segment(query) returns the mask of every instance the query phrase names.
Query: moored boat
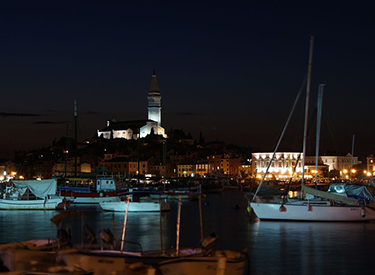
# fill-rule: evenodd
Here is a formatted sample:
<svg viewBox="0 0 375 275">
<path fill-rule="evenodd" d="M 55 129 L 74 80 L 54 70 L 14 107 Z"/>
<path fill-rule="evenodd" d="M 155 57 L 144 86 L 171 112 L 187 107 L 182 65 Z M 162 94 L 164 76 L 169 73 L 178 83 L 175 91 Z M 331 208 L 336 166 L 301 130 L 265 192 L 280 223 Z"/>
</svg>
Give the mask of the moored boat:
<svg viewBox="0 0 375 275">
<path fill-rule="evenodd" d="M 55 179 L 49 179 L 47 180 L 13 180 L 10 186 L 7 186 L 5 192 L 0 200 L 0 209 L 7 210 L 43 210 L 64 209 L 68 208 L 70 204 L 60 196 L 56 195 L 56 190 L 57 184 Z"/>
<path fill-rule="evenodd" d="M 58 185 L 58 190 L 65 199 L 71 201 L 76 205 L 83 204 L 97 204 L 101 202 L 114 202 L 119 201 L 118 195 L 120 191 L 116 190 L 116 186 L 115 181 L 113 177 L 105 176 L 99 176 L 95 178 L 66 178 L 62 179 L 62 183 Z"/>
<path fill-rule="evenodd" d="M 170 210 L 170 206 L 168 202 L 163 201 L 159 203 L 160 202 L 152 201 L 131 201 L 129 202 L 128 211 L 131 212 L 151 212 L 168 211 Z M 126 211 L 127 203 L 126 201 L 118 201 L 114 202 L 100 202 L 99 204 L 101 208 L 105 211 L 120 212 L 124 212 Z"/>
<path fill-rule="evenodd" d="M 216 275 L 218 274 L 243 275 L 247 267 L 247 257 L 246 252 L 227 250 L 213 250 L 210 254 L 203 256 L 182 257 L 164 261 L 159 263 L 158 267 L 164 275 L 170 274 L 177 275 Z"/>
</svg>

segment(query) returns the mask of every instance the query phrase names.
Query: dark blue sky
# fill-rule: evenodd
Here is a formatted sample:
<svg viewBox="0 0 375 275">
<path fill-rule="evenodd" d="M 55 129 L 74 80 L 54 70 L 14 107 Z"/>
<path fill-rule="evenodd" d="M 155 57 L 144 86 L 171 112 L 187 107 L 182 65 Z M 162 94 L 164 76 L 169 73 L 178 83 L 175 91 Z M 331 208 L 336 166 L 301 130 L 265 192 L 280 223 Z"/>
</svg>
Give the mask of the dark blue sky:
<svg viewBox="0 0 375 275">
<path fill-rule="evenodd" d="M 10 144 L 12 149 L 33 149 L 50 144 L 54 138 L 66 135 L 66 121 L 72 122 L 73 99 L 77 99 L 79 111 L 79 139 L 94 135 L 97 129 L 104 127 L 107 119 L 129 120 L 147 118 L 147 96 L 152 70 L 156 69 L 163 105 L 162 124 L 166 129 L 181 128 L 197 137 L 201 130 L 207 140 L 217 139 L 270 151 L 275 143 L 306 73 L 310 35 L 315 35 L 311 102 L 315 105 L 318 84 L 325 83 L 321 150 L 351 151 L 352 134 L 356 134 L 356 152 L 362 156 L 375 152 L 373 119 L 375 46 L 373 4 L 358 2 L 345 3 L 324 1 L 214 1 L 210 2 L 152 1 L 84 1 L 70 1 L 1 1 L 0 6 L 0 89 L 2 98 L 0 124 L 3 130 L 0 139 L 0 155 L 8 157 Z M 284 147 L 299 150 L 302 142 L 294 137 L 302 132 L 299 118 L 286 138 Z M 35 114 L 40 116 L 13 116 L 12 113 Z M 303 111 L 301 106 L 299 114 L 301 118 Z M 70 136 L 73 128 L 70 123 Z"/>
</svg>

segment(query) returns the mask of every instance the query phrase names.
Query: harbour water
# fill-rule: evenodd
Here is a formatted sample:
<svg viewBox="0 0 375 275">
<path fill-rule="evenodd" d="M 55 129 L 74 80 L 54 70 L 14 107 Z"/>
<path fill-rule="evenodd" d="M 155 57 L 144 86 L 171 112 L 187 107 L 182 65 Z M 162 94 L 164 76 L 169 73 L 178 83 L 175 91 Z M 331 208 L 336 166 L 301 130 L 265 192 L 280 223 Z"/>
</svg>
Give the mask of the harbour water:
<svg viewBox="0 0 375 275">
<path fill-rule="evenodd" d="M 217 248 L 225 249 L 248 250 L 250 261 L 250 274 L 356 274 L 362 272 L 375 270 L 375 261 L 373 256 L 375 247 L 375 223 L 330 223 L 262 222 L 251 220 L 246 212 L 246 200 L 243 192 L 236 190 L 228 190 L 221 194 L 209 194 L 203 200 L 202 206 L 203 212 L 203 227 L 204 235 L 214 232 L 219 236 Z M 51 222 L 51 218 L 60 213 L 56 211 L 0 211 L 0 243 L 4 243 L 34 239 L 55 239 L 58 227 Z M 123 213 L 110 213 L 102 212 L 99 207 L 90 208 L 85 207 L 82 214 L 64 219 L 60 227 L 71 230 L 73 243 L 86 242 L 82 224 L 87 224 L 98 236 L 100 229 L 110 229 L 117 240 L 121 238 L 124 217 Z M 160 249 L 161 244 L 160 231 L 160 215 L 156 213 L 129 213 L 125 240 L 140 244 L 144 251 Z M 181 247 L 199 244 L 200 235 L 198 203 L 193 201 L 183 202 L 181 217 L 181 234 L 180 243 Z M 171 201 L 171 212 L 161 214 L 163 249 L 175 247 L 176 243 L 176 224 L 178 201 Z M 126 243 L 126 249 L 133 250 L 140 250 L 137 245 Z M 236 203 L 239 207 L 234 207 Z"/>
</svg>

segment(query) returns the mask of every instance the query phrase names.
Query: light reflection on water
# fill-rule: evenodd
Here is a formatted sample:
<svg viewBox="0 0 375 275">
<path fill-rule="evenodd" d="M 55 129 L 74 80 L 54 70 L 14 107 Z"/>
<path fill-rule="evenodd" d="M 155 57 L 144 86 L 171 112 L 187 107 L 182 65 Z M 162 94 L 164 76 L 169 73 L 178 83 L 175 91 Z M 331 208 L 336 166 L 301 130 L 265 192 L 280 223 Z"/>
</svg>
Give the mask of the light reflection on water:
<svg viewBox="0 0 375 275">
<path fill-rule="evenodd" d="M 210 194 L 203 201 L 204 235 L 214 232 L 219 235 L 217 247 L 223 249 L 248 249 L 251 263 L 251 274 L 357 274 L 359 270 L 375 268 L 375 262 L 372 257 L 375 246 L 375 223 L 329 223 L 265 222 L 251 222 L 246 212 L 246 201 L 242 192 L 238 191 L 227 191 L 223 194 Z M 0 243 L 46 238 L 56 238 L 57 227 L 50 222 L 51 218 L 60 212 L 52 211 L 0 211 Z M 80 243 L 85 236 L 82 232 L 82 222 L 87 223 L 97 235 L 102 228 L 109 229 L 113 232 L 116 239 L 121 239 L 124 217 L 124 213 L 104 213 L 98 208 L 86 208 L 83 216 L 70 217 L 63 220 L 62 227 L 71 229 L 74 243 Z M 143 251 L 160 249 L 160 218 L 159 213 L 129 213 L 125 239 L 142 245 Z M 198 244 L 200 237 L 198 203 L 190 202 L 183 202 L 181 220 L 181 246 L 190 246 Z M 171 211 L 162 215 L 163 231 L 163 249 L 175 247 L 176 241 L 175 229 L 176 231 L 177 201 L 171 201 Z M 138 247 L 127 243 L 126 249 L 138 251 Z M 239 206 L 238 210 L 233 209 L 234 204 Z"/>
</svg>

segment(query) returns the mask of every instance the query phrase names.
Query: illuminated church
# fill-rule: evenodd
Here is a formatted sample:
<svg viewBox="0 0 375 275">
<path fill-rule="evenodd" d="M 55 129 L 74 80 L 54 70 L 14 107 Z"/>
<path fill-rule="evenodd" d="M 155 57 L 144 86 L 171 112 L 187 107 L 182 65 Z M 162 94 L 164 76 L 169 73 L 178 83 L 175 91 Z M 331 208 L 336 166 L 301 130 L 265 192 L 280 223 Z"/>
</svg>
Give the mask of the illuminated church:
<svg viewBox="0 0 375 275">
<path fill-rule="evenodd" d="M 157 82 L 155 71 L 153 71 L 150 89 L 147 96 L 148 102 L 148 120 L 122 121 L 118 121 L 114 119 L 107 121 L 107 127 L 103 129 L 97 131 L 98 137 L 102 137 L 106 139 L 117 138 L 123 138 L 128 140 L 146 137 L 148 135 L 152 133 L 152 132 L 157 135 L 161 135 L 166 139 L 165 129 L 161 125 L 161 94 Z"/>
</svg>

